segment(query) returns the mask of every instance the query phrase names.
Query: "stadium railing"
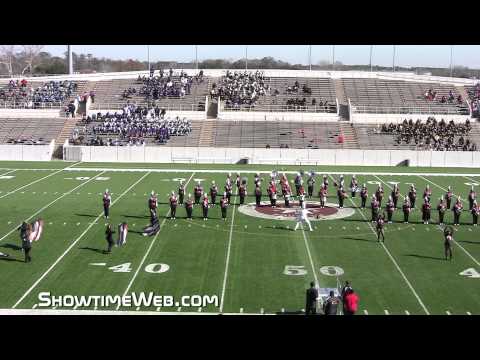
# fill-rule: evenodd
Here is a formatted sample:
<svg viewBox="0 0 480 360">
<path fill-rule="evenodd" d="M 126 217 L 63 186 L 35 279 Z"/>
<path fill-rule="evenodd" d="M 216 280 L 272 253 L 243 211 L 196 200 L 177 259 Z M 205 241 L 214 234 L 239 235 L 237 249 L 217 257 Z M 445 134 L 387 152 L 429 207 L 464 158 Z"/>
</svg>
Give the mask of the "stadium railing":
<svg viewBox="0 0 480 360">
<path fill-rule="evenodd" d="M 273 105 L 264 105 L 250 106 L 242 105 L 238 107 L 234 107 L 225 105 L 223 109 L 224 111 L 245 112 L 255 111 L 268 112 L 306 112 L 313 113 L 311 112 L 320 113 L 337 113 L 337 108 L 339 108 L 334 105 L 324 106 L 315 106 L 310 105 L 304 106 Z"/>
<path fill-rule="evenodd" d="M 60 109 L 62 108 L 66 105 L 62 102 L 37 103 L 29 104 L 25 102 L 17 103 L 19 102 L 14 102 L 4 101 L 0 100 L 0 108 L 7 109 Z"/>
<path fill-rule="evenodd" d="M 440 106 L 384 106 L 362 105 L 349 105 L 353 113 L 361 113 L 384 114 L 433 114 L 456 115 L 470 115 L 470 110 L 468 106 L 453 108 L 454 107 Z"/>
<path fill-rule="evenodd" d="M 165 104 L 161 102 L 156 103 L 152 102 L 151 105 L 156 106 L 157 104 L 160 109 L 164 109 L 167 111 L 198 111 L 205 112 L 205 109 L 200 109 L 201 104 L 170 104 L 172 103 Z M 101 109 L 116 110 L 121 110 L 127 105 L 126 101 L 124 102 L 98 102 L 100 103 L 95 102 L 96 108 L 91 110 L 91 112 L 100 112 Z M 144 102 L 139 103 L 135 102 L 130 103 L 136 106 L 148 106 L 148 102 L 144 103 Z"/>
</svg>

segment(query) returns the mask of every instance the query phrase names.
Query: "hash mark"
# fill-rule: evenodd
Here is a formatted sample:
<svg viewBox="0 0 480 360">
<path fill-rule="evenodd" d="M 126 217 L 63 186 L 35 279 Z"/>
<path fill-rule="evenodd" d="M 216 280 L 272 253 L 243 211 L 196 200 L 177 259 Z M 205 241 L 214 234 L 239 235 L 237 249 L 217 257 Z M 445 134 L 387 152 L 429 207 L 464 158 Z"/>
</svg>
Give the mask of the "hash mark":
<svg viewBox="0 0 480 360">
<path fill-rule="evenodd" d="M 471 313 L 467 311 L 466 314 L 469 315 L 473 315 Z"/>
<path fill-rule="evenodd" d="M 405 310 L 405 314 L 407 315 L 411 315 L 410 314 L 408 310 Z"/>
<path fill-rule="evenodd" d="M 281 312 L 284 313 L 285 311 L 284 307 L 283 309 L 282 307 Z"/>
<path fill-rule="evenodd" d="M 243 308 L 240 308 L 240 313 L 243 313 Z"/>
<path fill-rule="evenodd" d="M 8 224 L 9 225 L 13 222 L 9 221 Z"/>
<path fill-rule="evenodd" d="M 161 309 L 161 307 L 157 307 L 156 311 L 159 312 Z"/>
<path fill-rule="evenodd" d="M 264 308 L 261 308 L 260 313 L 263 314 L 264 314 Z"/>
<path fill-rule="evenodd" d="M 140 309 L 140 307 L 138 307 L 137 306 L 136 311 L 139 311 Z"/>
<path fill-rule="evenodd" d="M 38 304 L 34 304 L 32 308 L 33 309 L 37 308 Z"/>
<path fill-rule="evenodd" d="M 368 315 L 368 311 L 366 310 L 364 310 L 364 314 L 367 315 Z"/>
<path fill-rule="evenodd" d="M 200 306 L 198 309 L 198 312 L 202 312 L 202 308 Z"/>
<path fill-rule="evenodd" d="M 183 307 L 178 307 L 177 310 L 177 312 L 180 312 L 182 308 Z"/>
<path fill-rule="evenodd" d="M 447 316 L 448 315 L 450 315 L 452 314 L 448 311 L 446 311 Z"/>
<path fill-rule="evenodd" d="M 385 315 L 389 315 L 388 309 L 387 311 L 385 308 L 384 313 L 385 311 Z"/>
</svg>

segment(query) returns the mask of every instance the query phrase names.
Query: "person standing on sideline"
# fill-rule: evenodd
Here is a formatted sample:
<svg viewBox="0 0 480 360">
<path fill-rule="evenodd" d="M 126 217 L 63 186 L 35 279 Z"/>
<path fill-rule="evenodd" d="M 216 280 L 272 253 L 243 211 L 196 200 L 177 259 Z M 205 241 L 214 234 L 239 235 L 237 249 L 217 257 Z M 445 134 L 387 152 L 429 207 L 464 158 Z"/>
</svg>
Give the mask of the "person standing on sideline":
<svg viewBox="0 0 480 360">
<path fill-rule="evenodd" d="M 318 295 L 318 291 L 316 287 L 315 288 L 315 283 L 312 281 L 310 284 L 310 288 L 306 290 L 306 303 L 305 314 L 308 315 L 316 315 L 316 306 Z"/>
<path fill-rule="evenodd" d="M 346 281 L 344 287 L 342 288 L 341 295 L 343 307 L 343 311 L 345 314 L 346 304 L 346 299 L 347 291 L 352 289 L 352 288 L 349 281 Z"/>
<path fill-rule="evenodd" d="M 359 298 L 352 288 L 351 288 L 346 291 L 345 302 L 345 310 L 344 314 L 347 315 L 355 315 L 358 309 L 358 306 Z"/>
<path fill-rule="evenodd" d="M 329 297 L 325 302 L 323 306 L 323 310 L 325 315 L 337 315 L 338 310 L 338 306 L 340 302 L 339 298 L 335 296 L 334 291 L 330 291 L 329 296 Z"/>
<path fill-rule="evenodd" d="M 111 196 L 108 189 L 106 189 L 105 193 L 103 194 L 103 198 L 104 216 L 107 221 L 109 218 L 109 210 L 111 203 Z"/>
<path fill-rule="evenodd" d="M 108 254 L 111 253 L 111 250 L 114 244 L 113 236 L 114 232 L 112 229 L 112 228 L 111 224 L 108 224 L 105 232 L 107 244 L 107 250 L 104 252 Z"/>
<path fill-rule="evenodd" d="M 32 261 L 30 254 L 31 248 L 31 242 L 29 238 L 29 235 L 31 231 L 31 225 L 26 223 L 27 222 L 23 222 L 21 226 L 17 229 L 20 230 L 20 235 L 22 243 L 22 247 L 25 257 L 24 263 L 28 263 Z"/>
</svg>

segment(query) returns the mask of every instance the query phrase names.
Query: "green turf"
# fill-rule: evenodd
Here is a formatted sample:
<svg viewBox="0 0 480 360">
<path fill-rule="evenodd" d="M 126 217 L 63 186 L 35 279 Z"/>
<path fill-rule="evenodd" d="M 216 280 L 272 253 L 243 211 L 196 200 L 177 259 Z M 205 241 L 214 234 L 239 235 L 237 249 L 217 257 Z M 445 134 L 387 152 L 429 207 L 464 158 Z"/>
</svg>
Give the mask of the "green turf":
<svg viewBox="0 0 480 360">
<path fill-rule="evenodd" d="M 339 281 L 350 280 L 360 297 L 360 314 L 406 314 L 447 314 L 480 314 L 480 279 L 458 275 L 470 267 L 480 272 L 480 246 L 478 227 L 471 226 L 471 216 L 466 210 L 462 216 L 462 224 L 455 233 L 454 260 L 443 261 L 443 236 L 437 225 L 437 211 L 432 211 L 431 225 L 422 225 L 418 209 L 411 215 L 410 224 L 404 224 L 401 210 L 396 211 L 393 224 L 387 224 L 385 248 L 379 244 L 369 222 L 371 209 L 357 210 L 360 198 L 347 199 L 345 205 L 355 207 L 355 214 L 345 219 L 311 222 L 316 228 L 313 232 L 291 231 L 296 222 L 256 218 L 239 212 L 238 205 L 229 207 L 227 221 L 221 220 L 219 206 L 210 209 L 208 222 L 201 219 L 201 209 L 195 206 L 193 222 L 185 220 L 185 209 L 179 206 L 176 220 L 168 219 L 167 193 L 178 188 L 177 178 L 191 179 L 186 191 L 193 192 L 195 179 L 201 179 L 206 189 L 213 179 L 222 189 L 227 171 L 247 169 L 261 169 L 267 172 L 271 167 L 169 164 L 165 168 L 190 170 L 183 172 L 143 172 L 89 171 L 87 167 L 112 168 L 147 168 L 147 164 L 112 164 L 82 163 L 74 166 L 87 169 L 76 171 L 58 171 L 74 163 L 24 163 L 0 162 L 0 175 L 11 169 L 25 169 L 9 173 L 14 178 L 0 179 L 0 252 L 10 254 L 10 260 L 0 260 L 0 308 L 31 309 L 38 301 L 39 292 L 48 291 L 55 295 L 122 295 L 126 292 L 154 292 L 159 295 L 173 295 L 177 301 L 183 295 L 217 295 L 226 313 L 258 313 L 297 312 L 305 307 L 304 294 L 309 282 L 317 278 L 321 287 L 337 287 L 337 277 L 322 274 L 319 269 L 324 266 L 337 266 L 345 270 Z M 433 190 L 433 208 L 448 185 L 466 201 L 470 183 L 476 179 L 454 176 L 417 176 L 412 168 L 305 167 L 321 173 L 325 171 L 392 172 L 390 176 L 358 175 L 359 182 L 382 182 L 388 198 L 390 182 L 398 182 L 402 195 L 408 191 L 408 183 L 416 183 L 419 203 L 427 182 Z M 112 193 L 111 223 L 115 225 L 124 220 L 128 221 L 130 229 L 126 247 L 117 248 L 109 255 L 103 255 L 105 222 L 101 216 L 97 223 L 91 224 L 102 213 L 101 194 L 108 187 Z M 23 263 L 18 231 L 14 230 L 22 220 L 34 216 L 45 218 L 45 229 L 41 240 L 35 244 L 32 251 L 33 263 Z M 139 232 L 148 223 L 147 198 L 151 190 L 157 191 L 161 203 L 158 210 L 162 227 L 157 237 L 143 237 Z M 149 264 L 168 264 L 169 270 L 162 273 L 150 273 L 144 270 Z M 284 275 L 284 269 L 288 266 L 302 266 L 307 275 Z M 158 308 L 142 307 L 139 311 L 179 311 L 177 306 Z M 129 263 L 130 272 L 113 272 L 109 267 Z M 225 173 L 196 172 L 197 169 L 226 169 Z M 431 172 L 456 173 L 456 169 L 422 169 Z M 334 188 L 329 186 L 329 202 L 337 203 Z M 220 308 L 209 304 L 201 312 L 219 312 Z M 180 312 L 198 312 L 197 308 L 181 307 Z M 376 184 L 368 183 L 369 193 L 375 192 Z M 249 191 L 253 190 L 253 176 L 249 174 Z M 393 175 L 399 169 L 412 175 Z M 475 173 L 476 169 L 462 169 L 462 173 Z M 451 211 L 446 214 L 447 224 L 452 221 Z M 345 184 L 349 184 L 351 176 L 345 176 Z M 43 171 L 25 170 L 49 167 Z M 94 176 L 110 179 L 97 181 Z M 107 263 L 97 267 L 91 263 Z M 137 310 L 133 307 L 118 310 Z M 290 171 L 302 167 L 288 167 Z"/>
</svg>

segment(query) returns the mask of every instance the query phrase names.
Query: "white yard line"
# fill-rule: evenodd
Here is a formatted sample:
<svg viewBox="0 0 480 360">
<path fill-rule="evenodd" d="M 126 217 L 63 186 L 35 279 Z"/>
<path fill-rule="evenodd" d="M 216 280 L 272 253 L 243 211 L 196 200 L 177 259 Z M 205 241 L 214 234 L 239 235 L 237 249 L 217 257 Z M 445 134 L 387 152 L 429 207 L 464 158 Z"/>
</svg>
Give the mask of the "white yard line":
<svg viewBox="0 0 480 360">
<path fill-rule="evenodd" d="M 231 245 L 233 234 L 233 227 L 236 207 L 235 206 L 237 200 L 238 194 L 238 189 L 237 189 L 234 200 L 232 214 L 232 218 L 230 228 L 229 238 L 227 250 L 226 262 L 225 266 L 224 277 L 222 287 L 221 297 L 219 310 L 221 314 L 223 312 L 224 300 L 226 288 L 228 273 L 230 254 Z"/>
<path fill-rule="evenodd" d="M 28 221 L 52 205 L 59 200 L 68 195 L 72 192 L 88 183 L 104 173 L 105 172 L 101 172 L 88 180 L 84 182 L 72 189 L 62 195 L 43 207 L 38 210 L 33 214 L 29 217 L 24 220 L 24 221 Z M 18 229 L 18 227 L 22 224 L 19 224 L 7 233 L 7 234 L 0 238 L 0 242 L 10 235 L 12 233 Z"/>
<path fill-rule="evenodd" d="M 69 169 L 71 167 L 67 167 L 61 169 L 41 178 L 13 190 L 8 192 L 0 197 L 0 199 L 1 199 L 7 196 L 25 188 L 43 180 L 48 178 L 61 172 Z M 11 169 L 14 170 L 25 170 L 23 169 Z M 54 169 L 50 170 L 49 168 L 50 171 L 56 170 Z M 71 165 L 72 166 L 76 164 Z"/>
<path fill-rule="evenodd" d="M 5 176 L 18 170 L 14 169 L 12 170 L 5 172 L 7 173 L 0 174 L 0 176 Z"/>
<path fill-rule="evenodd" d="M 305 245 L 310 263 L 311 267 L 315 282 L 316 287 L 319 287 L 319 282 L 316 273 L 314 264 L 311 253 L 309 247 L 306 235 L 306 231 L 307 230 L 303 229 L 303 223 L 302 225 L 302 230 L 301 230 L 303 237 Z"/>
<path fill-rule="evenodd" d="M 89 225 L 82 233 L 79 237 L 72 242 L 72 243 L 58 259 L 45 271 L 42 275 L 22 296 L 14 305 L 12 308 L 15 309 L 32 291 L 55 267 L 69 252 L 83 237 L 93 226 L 93 224 L 99 220 L 103 214 L 103 210 L 97 217 L 94 222 Z M 147 172 L 121 194 L 112 202 L 111 206 L 112 206 L 147 176 L 151 173 Z"/>
<path fill-rule="evenodd" d="M 474 257 L 460 244 L 455 240 L 453 238 L 453 241 L 469 258 L 479 266 L 480 266 L 480 262 Z M 440 189 L 444 191 L 446 191 L 448 190 L 444 188 L 428 179 L 422 176 L 418 176 L 420 177 L 426 181 L 430 183 Z M 456 195 L 452 193 L 453 195 L 454 196 L 458 196 Z"/>
<path fill-rule="evenodd" d="M 137 269 L 129 283 L 123 295 L 124 296 L 127 294 L 133 284 L 141 269 L 152 248 L 155 243 L 157 238 L 160 233 L 170 211 L 170 209 L 169 209 L 159 227 L 159 229 L 157 233 L 151 242 L 149 247 L 148 248 Z M 189 179 L 187 181 L 185 185 L 185 189 L 191 180 L 195 174 L 195 172 L 193 172 Z M 121 304 L 119 303 L 117 306 L 116 310 L 119 310 Z"/>
<path fill-rule="evenodd" d="M 235 169 L 177 169 L 145 168 L 107 168 L 73 167 L 75 164 L 60 170 L 67 171 L 92 171 L 133 172 L 155 172 L 174 173 L 185 172 L 189 173 L 193 170 L 197 173 L 220 173 L 239 172 L 247 174 L 253 174 L 257 173 L 264 174 L 270 174 L 270 170 L 255 170 Z M 453 176 L 476 177 L 480 177 L 480 173 L 448 173 L 444 172 L 440 173 L 436 172 L 414 172 L 410 173 L 406 172 L 390 172 L 360 171 L 356 172 L 348 171 L 334 171 L 324 170 L 319 166 L 312 166 L 314 170 L 319 169 L 316 173 L 327 173 L 335 175 L 360 175 L 401 176 L 416 176 L 420 175 L 425 176 Z M 2 170 L 15 170 L 38 171 L 52 171 L 57 169 L 27 168 L 20 169 L 4 168 Z M 297 170 L 291 170 L 287 171 L 281 171 L 282 173 L 289 174 L 296 174 Z M 278 167 L 281 165 L 269 165 L 273 169 Z"/>
<path fill-rule="evenodd" d="M 398 271 L 401 275 L 407 285 L 408 286 L 422 308 L 427 315 L 431 315 L 428 310 L 408 279 L 392 255 L 383 242 L 380 242 L 380 244 Z M 359 212 L 366 222 L 372 231 L 375 236 L 377 235 L 375 230 L 362 211 Z M 349 196 L 349 200 L 353 206 L 356 206 L 353 200 Z M 334 181 L 336 180 L 330 174 L 331 179 Z"/>
</svg>

